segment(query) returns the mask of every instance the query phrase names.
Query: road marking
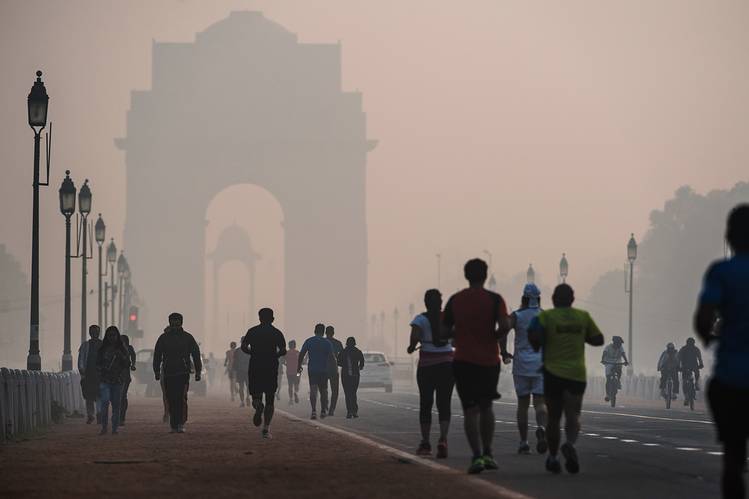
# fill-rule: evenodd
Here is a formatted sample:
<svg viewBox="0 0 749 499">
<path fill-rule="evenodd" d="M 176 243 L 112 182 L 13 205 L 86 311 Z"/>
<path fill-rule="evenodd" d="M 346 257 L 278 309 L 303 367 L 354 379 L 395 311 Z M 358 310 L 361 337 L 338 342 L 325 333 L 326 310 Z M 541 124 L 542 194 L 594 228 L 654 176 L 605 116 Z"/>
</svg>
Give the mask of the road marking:
<svg viewBox="0 0 749 499">
<path fill-rule="evenodd" d="M 708 420 L 680 419 L 682 418 L 670 418 L 658 416 L 649 416 L 645 415 L 603 411 L 587 410 L 582 410 L 582 413 L 601 415 L 609 415 L 635 418 L 651 420 L 656 420 L 678 422 L 694 423 L 712 425 L 712 421 Z M 505 402 L 495 402 L 495 404 L 515 406 L 515 403 Z"/>
<path fill-rule="evenodd" d="M 618 440 L 618 437 L 612 436 L 604 436 L 603 439 L 610 440 Z"/>
<path fill-rule="evenodd" d="M 585 436 L 599 437 L 600 435 L 596 433 L 584 433 Z"/>
<path fill-rule="evenodd" d="M 711 451 L 707 452 L 707 454 L 715 456 L 722 456 L 723 454 L 723 452 L 721 451 Z"/>
<path fill-rule="evenodd" d="M 676 447 L 676 450 L 687 451 L 700 451 L 703 449 L 691 447 Z"/>
<path fill-rule="evenodd" d="M 662 444 L 656 443 L 643 443 L 642 445 L 649 447 L 658 447 Z"/>
<path fill-rule="evenodd" d="M 630 439 L 622 439 L 621 441 L 625 443 L 639 443 L 639 441 L 638 440 Z"/>
<path fill-rule="evenodd" d="M 292 414 L 276 408 L 276 412 L 292 420 L 304 423 L 316 428 L 321 428 L 337 434 L 342 435 L 366 445 L 383 451 L 400 458 L 422 465 L 439 472 L 448 473 L 462 477 L 477 487 L 481 487 L 495 494 L 499 494 L 503 497 L 510 499 L 532 499 L 531 497 L 475 476 L 466 475 L 465 473 L 453 468 L 419 457 L 415 455 L 376 441 L 359 434 L 338 428 L 322 422 L 318 420 L 313 421 L 300 418 Z"/>
</svg>

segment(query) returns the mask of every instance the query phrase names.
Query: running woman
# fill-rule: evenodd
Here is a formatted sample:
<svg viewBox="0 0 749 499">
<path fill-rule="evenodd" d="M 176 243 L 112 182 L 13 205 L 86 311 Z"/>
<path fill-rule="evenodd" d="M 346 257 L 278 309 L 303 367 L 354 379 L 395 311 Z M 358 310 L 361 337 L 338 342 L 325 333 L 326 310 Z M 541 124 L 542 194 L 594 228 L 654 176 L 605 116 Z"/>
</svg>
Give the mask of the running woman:
<svg viewBox="0 0 749 499">
<path fill-rule="evenodd" d="M 537 317 L 541 311 L 540 304 L 540 291 L 534 283 L 528 283 L 524 288 L 521 300 L 521 307 L 510 315 L 510 324 L 514 330 L 513 379 L 518 402 L 517 413 L 517 422 L 520 435 L 519 454 L 530 454 L 530 448 L 528 441 L 528 414 L 532 396 L 536 420 L 536 451 L 540 454 L 547 452 L 546 430 L 547 410 L 544 395 L 542 364 L 542 353 L 533 349 L 528 339 L 528 328 L 533 319 Z"/>
<path fill-rule="evenodd" d="M 431 289 L 425 292 L 424 301 L 427 310 L 413 318 L 411 325 L 410 343 L 407 352 L 411 355 L 421 343 L 417 371 L 417 381 L 420 405 L 419 418 L 421 430 L 421 441 L 417 449 L 417 456 L 431 456 L 432 450 L 430 440 L 432 417 L 432 409 L 436 395 L 440 434 L 437 444 L 437 458 L 448 458 L 447 438 L 451 416 L 451 401 L 454 384 L 453 367 L 453 348 L 441 333 L 442 295 L 437 289 Z"/>
<path fill-rule="evenodd" d="M 574 446 L 577 440 L 580 429 L 579 419 L 586 385 L 585 344 L 601 347 L 604 343 L 604 337 L 587 311 L 573 308 L 574 294 L 572 287 L 565 283 L 557 286 L 552 295 L 554 309 L 542 311 L 531 323 L 528 329 L 530 342 L 537 351 L 543 348 L 544 370 L 544 392 L 548 410 L 548 420 L 547 433 L 549 452 L 546 462 L 546 469 L 555 474 L 561 472 L 561 466 L 557 456 L 560 446 L 560 426 L 562 413 L 565 417 L 565 427 L 566 441 L 561 447 L 567 471 L 574 474 L 579 472 L 579 459 Z"/>
<path fill-rule="evenodd" d="M 282 332 L 273 326 L 274 318 L 273 310 L 269 308 L 262 308 L 259 312 L 260 324 L 248 330 L 241 342 L 241 350 L 250 356 L 248 373 L 249 381 L 249 392 L 252 398 L 252 405 L 255 410 L 252 423 L 256 426 L 263 424 L 262 433 L 262 438 L 271 438 L 269 427 L 274 413 L 275 395 L 278 389 L 279 358 L 286 354 L 286 343 Z"/>
</svg>

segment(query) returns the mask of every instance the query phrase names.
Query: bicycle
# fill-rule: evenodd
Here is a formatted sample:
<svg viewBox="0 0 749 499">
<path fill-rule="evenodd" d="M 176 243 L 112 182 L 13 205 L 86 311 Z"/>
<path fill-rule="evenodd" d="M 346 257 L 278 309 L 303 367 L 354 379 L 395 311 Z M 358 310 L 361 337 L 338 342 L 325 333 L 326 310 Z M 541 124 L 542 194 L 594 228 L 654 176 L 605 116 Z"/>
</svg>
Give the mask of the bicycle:
<svg viewBox="0 0 749 499">
<path fill-rule="evenodd" d="M 611 374 L 606 376 L 606 385 L 605 389 L 606 395 L 606 400 L 610 403 L 611 407 L 616 407 L 616 396 L 620 387 L 621 371 L 620 367 L 612 370 Z M 627 363 L 619 362 L 616 363 L 612 362 L 601 362 L 605 365 L 610 365 L 617 366 L 628 365 Z"/>
<path fill-rule="evenodd" d="M 694 375 L 692 369 L 687 369 L 682 372 L 683 393 L 684 395 L 685 405 L 689 406 L 690 410 L 694 410 L 694 404 L 696 397 L 696 392 L 695 388 Z"/>
<path fill-rule="evenodd" d="M 666 381 L 666 385 L 664 391 L 665 402 L 666 404 L 666 409 L 671 409 L 671 404 L 673 397 L 673 380 L 670 375 Z"/>
</svg>

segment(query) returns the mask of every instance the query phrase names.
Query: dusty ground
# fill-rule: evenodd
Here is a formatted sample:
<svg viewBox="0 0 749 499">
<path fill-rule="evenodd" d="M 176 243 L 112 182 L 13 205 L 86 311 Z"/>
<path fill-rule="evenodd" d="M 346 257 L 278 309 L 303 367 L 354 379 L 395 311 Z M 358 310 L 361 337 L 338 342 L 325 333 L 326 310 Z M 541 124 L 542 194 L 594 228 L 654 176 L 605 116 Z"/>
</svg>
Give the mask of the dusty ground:
<svg viewBox="0 0 749 499">
<path fill-rule="evenodd" d="M 0 447 L 0 498 L 127 498 L 148 497 L 159 498 L 286 497 L 384 498 L 399 497 L 455 498 L 466 497 L 498 497 L 464 476 L 436 471 L 309 425 L 278 416 L 273 423 L 273 440 L 261 440 L 259 431 L 249 422 L 249 409 L 240 409 L 222 400 L 193 398 L 190 402 L 190 420 L 185 434 L 169 434 L 167 425 L 162 424 L 160 400 L 138 398 L 131 400 L 127 424 L 118 435 L 98 436 L 98 426 L 86 424 L 81 419 L 70 419 L 39 436 Z"/>
</svg>

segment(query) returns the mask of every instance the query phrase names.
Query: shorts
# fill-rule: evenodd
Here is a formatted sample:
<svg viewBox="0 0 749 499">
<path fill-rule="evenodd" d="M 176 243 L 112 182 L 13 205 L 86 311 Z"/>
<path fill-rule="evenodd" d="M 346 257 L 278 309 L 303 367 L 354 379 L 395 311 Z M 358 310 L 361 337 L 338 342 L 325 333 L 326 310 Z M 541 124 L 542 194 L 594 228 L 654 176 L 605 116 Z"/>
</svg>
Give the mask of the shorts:
<svg viewBox="0 0 749 499">
<path fill-rule="evenodd" d="M 518 397 L 525 397 L 531 394 L 540 396 L 544 396 L 544 380 L 543 375 L 539 375 L 533 376 L 513 375 L 515 390 Z"/>
<path fill-rule="evenodd" d="M 585 391 L 587 383 L 583 381 L 571 380 L 566 378 L 562 378 L 555 375 L 544 369 L 543 375 L 544 385 L 544 392 L 546 400 L 556 401 L 561 404 L 563 399 L 563 394 L 565 391 L 573 395 L 577 395 L 582 396 Z"/>
<path fill-rule="evenodd" d="M 455 380 L 455 384 L 463 409 L 469 409 L 477 406 L 483 409 L 491 407 L 493 401 L 500 398 L 500 394 L 497 391 L 497 385 L 499 380 L 500 366 L 499 362 L 496 366 L 485 366 L 459 361 L 453 361 L 453 371 Z"/>
<path fill-rule="evenodd" d="M 314 386 L 318 386 L 327 387 L 327 383 L 328 377 L 326 372 L 317 373 L 309 372 L 308 373 L 310 387 Z"/>
<path fill-rule="evenodd" d="M 749 412 L 749 389 L 737 388 L 723 383 L 713 377 L 709 384 L 707 393 L 709 405 L 718 433 L 718 439 L 722 442 L 729 440 L 735 441 L 749 438 L 749 427 L 746 423 L 746 419 Z"/>
<path fill-rule="evenodd" d="M 278 368 L 271 368 L 255 367 L 251 365 L 248 375 L 249 382 L 248 385 L 249 392 L 254 396 L 264 393 L 270 393 L 274 394 L 278 388 Z"/>
</svg>

